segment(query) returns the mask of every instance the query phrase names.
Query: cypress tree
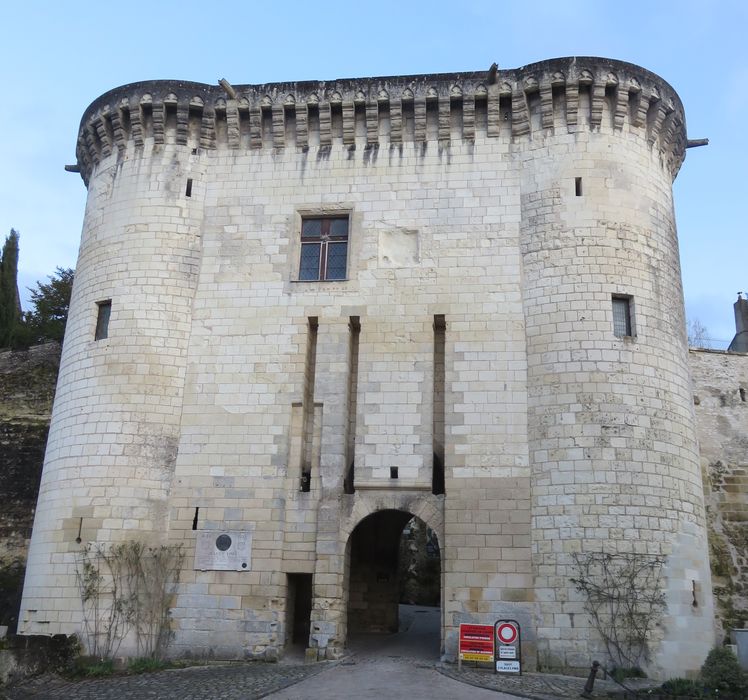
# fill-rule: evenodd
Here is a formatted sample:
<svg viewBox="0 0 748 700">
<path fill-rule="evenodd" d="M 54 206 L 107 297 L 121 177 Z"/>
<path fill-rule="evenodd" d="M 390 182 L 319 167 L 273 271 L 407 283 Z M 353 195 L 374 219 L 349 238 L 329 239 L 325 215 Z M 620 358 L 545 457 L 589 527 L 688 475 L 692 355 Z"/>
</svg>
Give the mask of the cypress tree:
<svg viewBox="0 0 748 700">
<path fill-rule="evenodd" d="M 17 284 L 17 272 L 19 249 L 19 233 L 12 229 L 5 241 L 0 259 L 0 348 L 6 348 L 11 346 L 21 321 L 21 307 Z"/>
<path fill-rule="evenodd" d="M 54 275 L 48 277 L 49 283 L 37 282 L 36 288 L 29 288 L 33 310 L 26 313 L 24 318 L 27 341 L 34 344 L 52 341 L 62 342 L 64 334 L 68 313 L 75 270 L 58 267 Z"/>
</svg>

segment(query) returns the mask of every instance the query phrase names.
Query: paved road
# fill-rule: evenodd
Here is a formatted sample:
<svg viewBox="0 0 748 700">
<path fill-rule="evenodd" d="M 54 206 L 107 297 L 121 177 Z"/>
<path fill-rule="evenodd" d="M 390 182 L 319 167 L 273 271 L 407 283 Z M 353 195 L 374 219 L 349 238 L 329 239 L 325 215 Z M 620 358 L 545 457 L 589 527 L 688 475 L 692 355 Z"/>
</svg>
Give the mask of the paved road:
<svg viewBox="0 0 748 700">
<path fill-rule="evenodd" d="M 281 691 L 266 696 L 266 700 L 307 700 L 311 698 L 323 698 L 327 700 L 375 700 L 402 698 L 412 700 L 517 700 L 513 696 L 464 684 L 440 674 L 436 667 L 439 660 L 439 609 L 410 606 L 400 606 L 401 630 L 397 635 L 374 635 L 350 639 L 349 647 L 351 655 L 336 665 Z"/>
<path fill-rule="evenodd" d="M 512 696 L 490 690 L 470 686 L 442 675 L 431 665 L 409 659 L 381 657 L 377 659 L 365 659 L 337 665 L 281 691 L 266 696 L 266 700 L 307 700 L 311 698 L 322 698 L 326 700 L 381 700 L 385 698 L 406 698 L 410 700 L 510 700 L 517 700 Z"/>
<path fill-rule="evenodd" d="M 0 688 L 0 698 L 11 700 L 50 700 L 55 699 L 70 700 L 252 700 L 265 697 L 268 693 L 287 686 L 323 669 L 324 665 L 304 666 L 286 666 L 258 662 L 223 666 L 194 667 L 132 676 L 122 676 L 73 682 L 54 676 L 45 676 L 12 688 L 4 695 Z"/>
</svg>

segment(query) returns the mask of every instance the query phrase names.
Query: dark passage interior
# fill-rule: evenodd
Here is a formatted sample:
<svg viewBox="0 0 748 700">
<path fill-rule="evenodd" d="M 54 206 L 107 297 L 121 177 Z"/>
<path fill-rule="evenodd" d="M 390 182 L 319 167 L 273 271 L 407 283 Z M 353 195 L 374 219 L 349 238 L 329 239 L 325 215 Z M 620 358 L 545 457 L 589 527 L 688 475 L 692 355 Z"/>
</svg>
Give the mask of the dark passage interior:
<svg viewBox="0 0 748 700">
<path fill-rule="evenodd" d="M 350 564 L 348 618 L 348 635 L 367 634 L 392 634 L 401 631 L 398 609 L 399 603 L 438 607 L 440 603 L 440 553 L 436 535 L 419 519 L 404 511 L 384 510 L 365 518 L 353 531 L 350 542 Z"/>
<path fill-rule="evenodd" d="M 309 643 L 311 609 L 312 605 L 312 574 L 287 574 L 288 579 L 287 620 L 287 628 L 288 632 L 287 643 L 307 647 Z"/>
</svg>

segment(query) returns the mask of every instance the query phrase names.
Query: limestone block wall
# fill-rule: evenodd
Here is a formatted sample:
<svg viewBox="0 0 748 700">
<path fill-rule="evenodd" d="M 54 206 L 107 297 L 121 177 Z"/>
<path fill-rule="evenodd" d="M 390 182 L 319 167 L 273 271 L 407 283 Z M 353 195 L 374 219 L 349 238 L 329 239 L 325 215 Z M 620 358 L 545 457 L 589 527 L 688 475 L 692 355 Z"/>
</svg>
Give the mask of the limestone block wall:
<svg viewBox="0 0 748 700">
<path fill-rule="evenodd" d="M 492 482 L 491 500 L 498 508 L 497 476 L 512 485 L 527 469 L 523 411 L 524 360 L 516 224 L 500 229 L 501 212 L 517 207 L 518 197 L 507 190 L 517 176 L 503 171 L 507 144 L 484 144 L 497 172 L 492 178 L 476 168 L 468 145 L 453 144 L 448 155 L 435 144 L 424 150 L 413 143 L 374 158 L 359 141 L 354 152 L 335 146 L 325 158 L 301 159 L 294 152 L 201 153 L 207 180 L 193 185 L 193 196 L 205 196 L 201 268 L 195 298 L 169 536 L 190 546 L 201 529 L 250 529 L 253 540 L 252 572 L 185 572 L 174 616 L 178 627 L 175 649 L 200 647 L 261 649 L 284 643 L 286 573 L 314 573 L 317 623 L 323 628 L 336 619 L 324 642 L 345 644 L 345 547 L 340 520 L 361 501 L 372 512 L 382 490 L 432 500 L 434 315 L 446 318 L 447 452 L 446 502 L 464 503 L 463 490 L 486 496 L 476 481 Z M 445 616 L 451 652 L 460 616 L 490 618 L 506 587 L 510 609 L 521 585 L 529 585 L 529 496 L 525 491 L 523 532 L 517 532 L 517 515 L 490 513 L 453 516 L 457 545 L 445 549 L 445 575 L 453 591 Z M 299 217 L 318 212 L 350 212 L 349 280 L 340 282 L 297 282 Z M 346 400 L 350 367 L 350 317 L 360 321 L 355 410 L 355 494 L 343 495 L 345 436 L 352 404 Z M 299 491 L 306 440 L 312 445 L 311 490 Z M 309 368 L 310 319 L 315 319 L 313 372 Z M 519 575 L 515 549 L 524 553 Z M 304 413 L 313 408 L 304 436 Z"/>
<path fill-rule="evenodd" d="M 708 519 L 712 575 L 719 636 L 728 636 L 733 628 L 745 628 L 748 621 L 748 405 L 745 400 L 748 389 L 748 355 L 693 349 L 688 353 L 693 385 L 693 397 Z"/>
<path fill-rule="evenodd" d="M 603 140 L 594 131 L 536 139 L 523 153 L 523 209 L 522 238 L 528 361 L 528 428 L 532 469 L 533 551 L 539 607 L 539 662 L 545 667 L 581 667 L 599 645 L 597 633 L 590 629 L 581 596 L 569 581 L 576 575 L 573 554 L 634 552 L 667 557 L 663 573 L 667 604 L 661 641 L 651 661 L 655 673 L 672 674 L 681 663 L 696 668 L 714 640 L 683 635 L 685 629 L 709 626 L 712 613 L 702 498 L 689 389 L 677 244 L 672 216 L 671 174 L 648 148 L 644 134 L 625 123 L 621 132 L 611 129 L 613 114 L 604 111 L 600 124 Z M 614 335 L 612 298 L 627 298 L 633 327 L 623 338 Z M 694 607 L 691 588 L 707 591 Z M 580 110 L 580 123 L 593 118 Z"/>
<path fill-rule="evenodd" d="M 25 631 L 73 632 L 77 625 L 74 578 L 75 538 L 105 542 L 151 536 L 185 545 L 187 558 L 174 608 L 175 655 L 214 653 L 231 658 L 278 653 L 292 634 L 295 585 L 313 574 L 309 646 L 316 658 L 336 655 L 347 641 L 349 603 L 366 587 L 349 549 L 359 523 L 387 509 L 419 517 L 437 534 L 442 554 L 442 645 L 445 658 L 455 658 L 459 623 L 519 618 L 530 665 L 586 667 L 600 643 L 578 614 L 569 565 L 571 552 L 635 548 L 667 556 L 668 618 L 656 648 L 654 673 L 698 668 L 709 644 L 690 642 L 711 618 L 710 602 L 690 608 L 693 580 L 709 589 L 703 511 L 687 373 L 681 292 L 670 187 L 685 154 L 683 109 L 671 87 L 643 69 L 610 60 L 573 58 L 546 62 L 509 71 L 228 87 L 161 81 L 123 86 L 99 98 L 83 115 L 77 158 L 90 195 L 24 599 Z M 300 282 L 301 232 L 304 217 L 346 216 L 350 227 L 345 280 Z M 219 570 L 192 557 L 199 539 L 228 530 L 252 538 L 246 570 Z M 612 334 L 611 295 L 632 297 L 636 337 L 621 340 Z M 111 298 L 109 338 L 93 341 L 96 305 Z M 443 464 L 443 487 L 432 471 Z"/>
<path fill-rule="evenodd" d="M 76 556 L 83 541 L 115 542 L 134 537 L 145 540 L 159 539 L 168 525 L 168 501 L 177 449 L 192 301 L 199 259 L 201 206 L 184 198 L 184 173 L 190 161 L 179 161 L 173 148 L 156 148 L 151 141 L 138 159 L 103 157 L 90 184 L 83 233 L 60 368 L 59 391 L 54 406 L 37 510 L 28 561 L 19 631 L 31 634 L 51 634 L 74 630 L 80 621 L 80 600 L 76 580 Z M 95 340 L 98 303 L 112 301 L 107 338 Z"/>
</svg>

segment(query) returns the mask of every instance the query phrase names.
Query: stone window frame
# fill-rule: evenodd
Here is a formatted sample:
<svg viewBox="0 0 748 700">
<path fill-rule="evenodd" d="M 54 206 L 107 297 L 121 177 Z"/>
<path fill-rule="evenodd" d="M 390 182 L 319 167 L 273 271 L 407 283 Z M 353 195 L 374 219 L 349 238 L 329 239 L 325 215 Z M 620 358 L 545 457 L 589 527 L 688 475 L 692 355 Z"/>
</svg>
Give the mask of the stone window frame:
<svg viewBox="0 0 748 700">
<path fill-rule="evenodd" d="M 615 337 L 624 339 L 636 337 L 636 331 L 634 311 L 634 298 L 631 294 L 614 293 L 611 297 L 611 308 L 613 332 Z"/>
<path fill-rule="evenodd" d="M 356 263 L 361 242 L 360 231 L 360 216 L 356 215 L 353 205 L 348 203 L 339 204 L 299 206 L 294 212 L 292 228 L 289 234 L 289 255 L 290 263 L 289 280 L 295 285 L 324 285 L 325 290 L 335 285 L 345 285 L 353 279 L 357 270 Z M 301 233 L 303 220 L 313 218 L 340 218 L 348 216 L 348 231 L 346 269 L 346 277 L 342 279 L 326 279 L 304 280 L 300 279 L 301 250 Z"/>
<path fill-rule="evenodd" d="M 96 302 L 97 313 L 96 316 L 96 322 L 94 334 L 94 340 L 97 341 L 109 339 L 109 326 L 111 318 L 112 303 L 112 299 L 104 299 Z"/>
<path fill-rule="evenodd" d="M 350 220 L 349 215 L 321 216 L 310 216 L 306 215 L 301 217 L 301 234 L 299 277 L 299 281 L 345 281 L 348 277 L 348 256 Z M 339 260 L 337 268 L 332 264 L 336 251 L 339 256 L 341 247 L 344 247 L 344 258 L 341 271 Z M 319 224 L 318 233 L 313 230 L 315 223 Z M 336 274 L 336 270 L 342 272 L 342 276 Z M 305 256 L 305 251 L 312 254 Z M 305 261 L 307 264 L 305 272 Z"/>
</svg>

